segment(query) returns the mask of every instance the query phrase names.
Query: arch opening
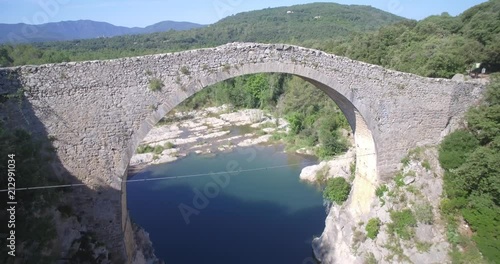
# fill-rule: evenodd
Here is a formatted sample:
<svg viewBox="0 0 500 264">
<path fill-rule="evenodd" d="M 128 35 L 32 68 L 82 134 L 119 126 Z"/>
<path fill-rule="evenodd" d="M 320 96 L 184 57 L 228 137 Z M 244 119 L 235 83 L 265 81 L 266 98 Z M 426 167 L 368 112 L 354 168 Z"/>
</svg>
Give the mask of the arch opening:
<svg viewBox="0 0 500 264">
<path fill-rule="evenodd" d="M 244 65 L 235 70 L 229 72 L 223 71 L 210 75 L 192 79 L 189 83 L 172 95 L 172 101 L 163 103 L 144 121 L 139 130 L 134 133 L 128 149 L 123 158 L 121 175 L 126 180 L 128 163 L 142 140 L 158 122 L 178 105 L 201 90 L 217 83 L 240 76 L 263 73 L 289 74 L 302 78 L 323 92 L 335 102 L 345 116 L 353 132 L 356 155 L 356 176 L 353 183 L 353 187 L 346 208 L 353 216 L 359 216 L 368 212 L 373 198 L 378 180 L 376 145 L 368 123 L 365 118 L 366 114 L 361 113 L 352 101 L 355 96 L 347 89 L 330 77 L 325 76 L 316 70 L 296 65 L 291 69 L 279 63 L 268 65 L 261 65 L 261 67 L 249 66 Z M 126 181 L 122 181 L 122 228 L 125 234 L 125 244 L 130 258 L 130 252 L 135 252 L 133 243 L 126 240 L 134 240 L 127 207 L 126 186 Z"/>
</svg>

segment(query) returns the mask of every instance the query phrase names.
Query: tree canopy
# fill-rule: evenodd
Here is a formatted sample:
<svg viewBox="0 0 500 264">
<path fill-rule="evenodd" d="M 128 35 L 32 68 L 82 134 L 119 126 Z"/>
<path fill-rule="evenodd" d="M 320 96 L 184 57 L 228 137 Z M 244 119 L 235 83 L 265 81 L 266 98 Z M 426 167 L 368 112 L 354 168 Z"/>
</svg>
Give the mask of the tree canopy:
<svg viewBox="0 0 500 264">
<path fill-rule="evenodd" d="M 456 131 L 445 138 L 441 145 L 439 156 L 442 167 L 446 169 L 444 181 L 444 188 L 447 198 L 442 203 L 443 212 L 455 221 L 457 215 L 462 215 L 475 233 L 473 238 L 482 254 L 491 261 L 500 260 L 500 200 L 500 99 L 500 75 L 493 75 L 491 84 L 488 86 L 484 104 L 469 111 L 467 115 L 467 129 Z"/>
</svg>

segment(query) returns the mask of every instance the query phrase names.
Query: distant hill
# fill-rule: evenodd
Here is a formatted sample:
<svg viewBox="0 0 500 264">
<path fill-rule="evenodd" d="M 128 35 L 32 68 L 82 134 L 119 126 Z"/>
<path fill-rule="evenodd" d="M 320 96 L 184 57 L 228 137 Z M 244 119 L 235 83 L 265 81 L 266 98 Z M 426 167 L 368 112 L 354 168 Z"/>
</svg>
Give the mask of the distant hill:
<svg viewBox="0 0 500 264">
<path fill-rule="evenodd" d="M 186 30 L 203 27 L 203 25 L 187 22 L 164 21 L 144 28 L 136 27 L 132 28 L 117 26 L 107 23 L 88 20 L 80 20 L 76 21 L 67 21 L 43 24 L 39 25 L 15 24 L 0 24 L 0 43 L 7 43 L 5 42 L 16 43 L 43 42 L 48 41 L 61 41 L 81 39 L 88 39 L 104 37 L 111 37 L 123 35 L 138 34 L 144 34 L 174 30 Z"/>
<path fill-rule="evenodd" d="M 125 35 L 107 38 L 77 40 L 54 42 L 41 42 L 33 43 L 29 46 L 23 45 L 12 46 L 4 45 L 4 59 L 2 59 L 2 47 L 0 44 L 0 65 L 15 65 L 49 63 L 68 61 L 107 59 L 177 51 L 196 48 L 212 47 L 232 42 L 286 43 L 315 48 L 322 48 L 324 43 L 334 40 L 346 39 L 352 35 L 375 31 L 381 27 L 408 20 L 372 7 L 356 5 L 343 5 L 332 3 L 314 3 L 287 7 L 270 8 L 256 11 L 240 13 L 223 19 L 216 23 L 204 27 L 181 31 L 174 31 L 137 35 Z M 162 23 L 143 29 L 155 31 L 155 27 L 161 27 Z"/>
<path fill-rule="evenodd" d="M 239 37 L 239 40 L 250 41 L 283 42 L 288 42 L 291 40 L 305 41 L 322 40 L 347 36 L 356 32 L 364 32 L 376 30 L 383 26 L 406 20 L 405 18 L 368 6 L 354 5 L 344 5 L 333 3 L 313 3 L 287 7 L 269 8 L 261 10 L 241 13 L 221 20 L 213 26 L 226 30 L 235 37 Z"/>
</svg>

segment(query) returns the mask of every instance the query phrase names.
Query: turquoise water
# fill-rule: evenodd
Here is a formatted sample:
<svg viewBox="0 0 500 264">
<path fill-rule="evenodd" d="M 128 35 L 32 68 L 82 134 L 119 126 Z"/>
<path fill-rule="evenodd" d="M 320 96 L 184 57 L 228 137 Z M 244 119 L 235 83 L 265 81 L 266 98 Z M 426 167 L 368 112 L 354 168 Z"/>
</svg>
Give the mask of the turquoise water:
<svg viewBox="0 0 500 264">
<path fill-rule="evenodd" d="M 298 181 L 301 168 L 316 162 L 311 158 L 283 153 L 281 147 L 268 146 L 260 147 L 240 148 L 228 153 L 221 153 L 213 157 L 191 155 L 172 163 L 151 166 L 132 178 L 134 180 L 170 177 L 168 180 L 128 183 L 127 190 L 128 205 L 132 219 L 150 233 L 156 255 L 168 263 L 180 264 L 203 263 L 274 263 L 312 263 L 311 241 L 314 236 L 319 236 L 324 228 L 326 214 L 321 193 L 315 187 Z M 196 175 L 180 178 L 174 178 L 180 175 Z M 218 174 L 199 176 L 210 172 Z M 262 170 L 256 168 L 268 168 Z"/>
</svg>

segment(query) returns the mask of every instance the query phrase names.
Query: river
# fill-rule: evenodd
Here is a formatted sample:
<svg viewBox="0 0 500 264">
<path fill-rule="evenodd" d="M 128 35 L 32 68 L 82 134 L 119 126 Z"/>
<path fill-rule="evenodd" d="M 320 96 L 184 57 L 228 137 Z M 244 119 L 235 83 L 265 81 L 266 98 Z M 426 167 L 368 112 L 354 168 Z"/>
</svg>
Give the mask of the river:
<svg viewBox="0 0 500 264">
<path fill-rule="evenodd" d="M 323 231 L 326 214 L 321 192 L 314 186 L 299 181 L 299 175 L 302 168 L 317 161 L 311 157 L 284 153 L 281 146 L 256 146 L 258 147 L 237 148 L 229 152 L 208 156 L 190 154 L 186 157 L 171 163 L 149 166 L 131 178 L 138 181 L 128 183 L 127 190 L 128 206 L 132 220 L 144 228 L 150 235 L 156 255 L 167 263 L 182 264 L 216 263 L 220 264 L 293 263 L 312 263 L 311 240 Z M 146 178 L 153 181 L 139 181 Z M 203 175 L 211 172 L 216 173 L 211 175 Z"/>
</svg>

